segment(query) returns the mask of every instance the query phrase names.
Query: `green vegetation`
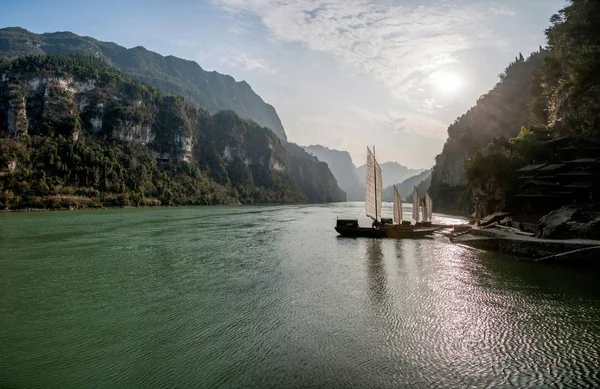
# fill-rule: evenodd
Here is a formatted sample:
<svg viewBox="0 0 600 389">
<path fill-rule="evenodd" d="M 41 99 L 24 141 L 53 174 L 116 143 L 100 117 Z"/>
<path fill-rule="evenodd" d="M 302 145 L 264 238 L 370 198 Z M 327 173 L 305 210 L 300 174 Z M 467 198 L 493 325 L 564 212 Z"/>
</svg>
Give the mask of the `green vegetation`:
<svg viewBox="0 0 600 389">
<path fill-rule="evenodd" d="M 478 99 L 477 104 L 453 123 L 448 129 L 448 138 L 441 154 L 436 157 L 436 164 L 433 169 L 430 192 L 438 209 L 450 211 L 457 210 L 470 213 L 473 209 L 473 194 L 469 185 L 465 168 L 466 161 L 499 137 L 505 140 L 517 136 L 522 125 L 534 124 L 529 118 L 528 105 L 531 86 L 531 79 L 541 66 L 548 52 L 540 47 L 540 50 L 531 54 L 526 60 L 521 54 L 510 64 L 500 76 L 500 81 L 490 92 Z"/>
<path fill-rule="evenodd" d="M 70 32 L 60 32 L 41 34 L 36 34 L 19 27 L 0 29 L 0 55 L 12 58 L 30 55 L 55 54 L 75 54 L 97 56 L 122 71 L 134 80 L 154 86 L 164 93 L 183 97 L 189 103 L 200 106 L 213 113 L 223 110 L 232 110 L 242 117 L 253 120 L 260 125 L 269 128 L 282 140 L 286 142 L 286 135 L 280 120 L 274 108 L 261 99 L 245 81 L 237 82 L 230 76 L 203 70 L 197 63 L 171 56 L 165 57 L 141 47 L 127 49 L 114 43 L 104 42 L 88 37 L 83 37 Z"/>
<path fill-rule="evenodd" d="M 551 18 L 552 26 L 545 31 L 548 39 L 549 55 L 540 72 L 532 105 L 533 116 L 541 123 L 550 125 L 563 135 L 600 137 L 600 31 L 598 27 L 600 19 L 600 3 L 596 1 L 582 0 L 571 0 L 570 5 L 564 8 Z"/>
<path fill-rule="evenodd" d="M 551 128 L 557 135 L 568 135 L 576 137 L 600 137 L 600 31 L 596 28 L 600 19 L 600 3 L 582 0 L 571 0 L 570 4 L 551 18 L 551 27 L 546 31 L 548 46 L 525 60 L 520 55 L 500 76 L 501 80 L 491 92 L 479 100 L 476 106 L 460 118 L 448 129 L 449 137 L 442 153 L 437 157 L 433 175 L 432 191 L 437 203 L 445 204 L 450 208 L 473 211 L 479 216 L 510 208 L 512 199 L 518 189 L 515 170 L 530 163 L 539 162 L 552 162 L 554 157 L 539 139 L 524 127 L 535 125 Z M 458 161 L 465 161 L 464 179 L 449 179 L 452 174 L 452 164 Z"/>
<path fill-rule="evenodd" d="M 549 161 L 554 157 L 540 140 L 528 128 L 522 127 L 518 136 L 507 141 L 503 138 L 497 138 L 486 147 L 475 152 L 474 156 L 467 161 L 466 168 L 467 177 L 473 198 L 475 216 L 482 216 L 501 211 L 511 209 L 511 201 L 518 192 L 518 174 L 516 170 L 526 165 L 540 160 Z"/>
<path fill-rule="evenodd" d="M 293 143 L 287 143 L 285 147 L 289 156 L 292 177 L 293 176 L 297 184 L 306 195 L 310 198 L 318 199 L 316 202 L 335 202 L 341 199 L 346 200 L 346 195 L 338 186 L 335 178 L 329 169 L 327 163 L 319 161 L 316 157 L 308 155 L 305 150 Z"/>
<path fill-rule="evenodd" d="M 289 158 L 298 159 L 296 152 L 289 157 L 286 147 L 292 150 L 295 145 L 283 145 L 272 132 L 229 111 L 225 111 L 212 115 L 204 109 L 186 104 L 182 98 L 164 95 L 152 87 L 137 83 L 100 59 L 81 55 L 69 56 L 48 55 L 18 58 L 0 63 L 0 72 L 7 75 L 0 94 L 0 208 L 34 208 L 87 207 L 117 205 L 272 203 L 339 201 L 345 198 L 325 164 L 311 163 L 303 165 L 303 180 L 300 186 L 291 174 Z M 11 121 L 10 117 L 25 119 Z"/>
<path fill-rule="evenodd" d="M 0 178 L 0 208 L 19 208 L 24 207 L 45 208 L 158 205 L 163 204 L 224 204 L 237 203 L 233 189 L 213 183 L 197 166 L 171 161 L 160 164 L 148 148 L 117 141 L 108 144 L 89 135 L 83 142 L 59 136 L 40 136 L 36 135 L 18 140 L 4 138 L 0 140 L 1 159 L 0 165 L 7 166 L 12 161 L 16 162 L 15 171 Z"/>
</svg>

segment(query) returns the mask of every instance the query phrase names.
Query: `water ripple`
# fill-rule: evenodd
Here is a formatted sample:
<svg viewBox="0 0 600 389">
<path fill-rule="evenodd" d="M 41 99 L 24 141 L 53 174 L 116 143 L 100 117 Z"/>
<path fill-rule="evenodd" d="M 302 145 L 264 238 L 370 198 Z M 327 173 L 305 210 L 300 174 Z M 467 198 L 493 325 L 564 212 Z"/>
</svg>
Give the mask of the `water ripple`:
<svg viewBox="0 0 600 389">
<path fill-rule="evenodd" d="M 363 205 L 350 203 L 327 206 L 172 208 L 0 215 L 0 243 L 2 247 L 0 284 L 0 387 L 306 387 L 415 388 L 498 387 L 597 387 L 600 381 L 600 298 L 595 271 L 523 262 L 492 254 L 477 254 L 441 239 L 400 241 L 338 238 L 332 228 L 336 216 L 359 214 Z M 458 221 L 436 214 L 436 220 Z"/>
</svg>

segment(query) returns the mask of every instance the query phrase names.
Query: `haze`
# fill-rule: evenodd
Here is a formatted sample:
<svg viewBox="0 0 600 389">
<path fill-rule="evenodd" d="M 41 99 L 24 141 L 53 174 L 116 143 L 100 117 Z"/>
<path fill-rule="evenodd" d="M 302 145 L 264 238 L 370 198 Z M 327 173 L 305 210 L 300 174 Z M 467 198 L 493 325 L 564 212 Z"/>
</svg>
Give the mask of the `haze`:
<svg viewBox="0 0 600 389">
<path fill-rule="evenodd" d="M 364 164 L 366 145 L 375 145 L 379 161 L 395 161 L 413 168 L 430 168 L 447 137 L 446 128 L 497 82 L 497 76 L 520 51 L 525 56 L 545 43 L 543 32 L 551 15 L 564 5 L 563 0 L 439 1 L 296 0 L 291 1 L 230 0 L 159 2 L 155 1 L 99 2 L 7 1 L 0 16 L 0 27 L 20 26 L 37 33 L 65 30 L 130 47 L 143 46 L 164 55 L 172 55 L 196 61 L 204 68 L 230 74 L 238 80 L 246 80 L 261 97 L 276 108 L 290 140 L 302 145 L 318 144 L 350 152 L 356 165 Z"/>
</svg>

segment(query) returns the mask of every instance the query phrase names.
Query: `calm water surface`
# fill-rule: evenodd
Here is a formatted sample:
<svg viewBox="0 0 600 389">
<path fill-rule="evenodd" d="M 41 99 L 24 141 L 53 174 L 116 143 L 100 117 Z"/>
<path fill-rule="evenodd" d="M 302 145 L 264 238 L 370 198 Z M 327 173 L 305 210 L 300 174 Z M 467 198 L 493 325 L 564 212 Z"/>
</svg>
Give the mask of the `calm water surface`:
<svg viewBox="0 0 600 389">
<path fill-rule="evenodd" d="M 362 211 L 362 203 L 319 206 L 204 207 L 0 214 L 0 387 L 17 388 L 262 387 L 291 387 L 370 388 L 594 387 L 600 384 L 600 289 L 596 270 L 524 262 L 493 254 L 478 253 L 448 244 L 443 237 L 427 240 L 380 240 L 339 238 L 333 229 L 336 216 L 356 216 Z"/>
</svg>

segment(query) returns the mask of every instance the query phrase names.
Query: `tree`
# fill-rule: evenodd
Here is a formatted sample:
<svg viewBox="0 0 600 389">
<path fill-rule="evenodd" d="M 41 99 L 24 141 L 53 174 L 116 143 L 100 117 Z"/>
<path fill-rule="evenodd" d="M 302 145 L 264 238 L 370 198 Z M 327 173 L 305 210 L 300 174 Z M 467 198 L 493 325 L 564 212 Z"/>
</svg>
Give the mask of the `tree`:
<svg viewBox="0 0 600 389">
<path fill-rule="evenodd" d="M 539 81 L 542 88 L 541 92 L 548 114 L 548 123 L 563 133 L 578 136 L 600 136 L 600 32 L 598 28 L 600 21 L 600 2 L 585 0 L 571 0 L 570 4 L 551 17 L 551 26 L 546 31 L 550 53 L 543 67 Z"/>
</svg>

